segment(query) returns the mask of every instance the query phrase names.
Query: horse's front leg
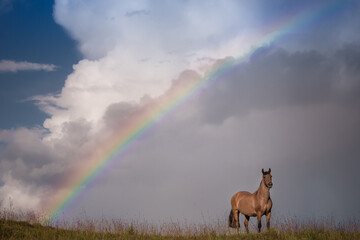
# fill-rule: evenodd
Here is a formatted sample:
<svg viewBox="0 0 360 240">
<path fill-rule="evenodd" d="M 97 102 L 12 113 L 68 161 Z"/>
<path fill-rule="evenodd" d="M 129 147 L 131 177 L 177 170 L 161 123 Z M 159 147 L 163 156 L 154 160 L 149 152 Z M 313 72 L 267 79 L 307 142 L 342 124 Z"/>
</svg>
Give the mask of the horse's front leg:
<svg viewBox="0 0 360 240">
<path fill-rule="evenodd" d="M 248 226 L 248 224 L 250 216 L 246 215 L 245 214 L 245 218 L 244 225 L 247 233 L 249 233 Z"/>
<path fill-rule="evenodd" d="M 271 229 L 270 228 L 270 223 L 271 211 L 270 211 L 266 213 L 266 220 L 267 224 L 266 227 L 267 225 L 267 230 Z"/>
<path fill-rule="evenodd" d="M 257 215 L 258 227 L 258 231 L 260 234 L 261 230 L 261 216 L 263 216 L 259 213 Z"/>
</svg>

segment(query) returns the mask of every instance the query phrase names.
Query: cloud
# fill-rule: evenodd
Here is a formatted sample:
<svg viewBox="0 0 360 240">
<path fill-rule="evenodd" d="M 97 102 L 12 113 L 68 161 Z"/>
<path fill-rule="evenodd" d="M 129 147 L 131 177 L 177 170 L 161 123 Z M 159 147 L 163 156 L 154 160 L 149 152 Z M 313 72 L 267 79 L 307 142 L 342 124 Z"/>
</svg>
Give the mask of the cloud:
<svg viewBox="0 0 360 240">
<path fill-rule="evenodd" d="M 345 101 L 349 96 L 348 94 L 354 91 L 351 101 L 357 101 L 356 93 L 359 93 L 358 83 L 358 79 L 351 81 L 347 80 L 349 76 L 353 76 L 352 69 L 346 69 L 354 63 L 345 64 L 346 60 L 335 62 L 340 53 L 353 48 L 349 45 L 338 51 L 331 56 L 327 56 L 315 51 L 306 51 L 290 53 L 281 49 L 271 49 L 266 51 L 262 51 L 261 56 L 257 57 L 257 51 L 250 59 L 250 63 L 241 64 L 241 67 L 234 66 L 231 74 L 226 81 L 220 81 L 218 88 L 211 88 L 203 96 L 204 106 L 201 108 L 204 112 L 204 120 L 211 122 L 220 122 L 233 115 L 247 114 L 251 111 L 256 110 L 262 110 L 278 108 L 284 106 L 294 105 L 294 106 L 335 101 L 336 102 Z M 218 95 L 223 95 L 212 105 L 206 104 Z M 230 102 L 238 103 L 231 108 L 227 107 Z M 339 88 L 347 88 L 349 91 L 343 91 Z M 345 84 L 340 87 L 341 83 Z M 237 89 L 236 93 L 233 89 Z M 344 63 L 347 67 L 343 66 Z"/>
<path fill-rule="evenodd" d="M 195 69 L 200 75 L 208 71 L 216 59 L 221 59 L 229 56 L 240 57 L 250 49 L 260 47 L 253 44 L 263 37 L 270 22 L 277 22 L 284 15 L 288 14 L 285 7 L 275 8 L 264 1 L 256 1 L 241 4 L 237 1 L 202 1 L 198 2 L 180 1 L 159 4 L 155 1 L 139 1 L 121 2 L 112 0 L 107 2 L 99 1 L 70 1 L 56 0 L 54 7 L 54 19 L 60 25 L 77 41 L 79 50 L 85 58 L 74 66 L 74 71 L 67 78 L 61 93 L 55 96 L 36 96 L 42 107 L 51 117 L 45 121 L 44 125 L 56 137 L 60 136 L 61 125 L 65 122 L 83 118 L 93 125 L 101 124 L 102 118 L 108 106 L 118 102 L 138 102 L 145 95 L 155 99 L 170 87 L 172 81 L 185 69 Z M 291 39 L 284 44 L 280 39 L 268 44 L 274 46 L 278 44 L 286 45 L 284 49 L 294 52 L 306 44 L 303 38 L 299 40 Z M 337 17 L 351 29 L 355 23 L 349 23 L 349 18 L 343 16 L 346 12 L 339 11 Z M 316 49 L 327 44 L 313 40 L 313 45 L 306 45 L 306 49 Z M 324 37 L 316 37 L 316 39 L 332 39 L 325 36 L 332 36 L 334 30 L 320 31 Z M 345 42 L 337 38 L 334 42 L 329 40 L 331 47 L 339 48 L 339 44 Z M 314 31 L 303 35 L 308 40 L 314 36 Z M 313 7 L 313 2 L 306 2 L 302 9 Z M 300 7 L 295 4 L 289 7 L 293 13 Z M 356 11 L 350 13 L 350 16 L 357 16 Z M 349 40 L 357 38 L 353 36 Z"/>
<path fill-rule="evenodd" d="M 139 140 L 136 149 L 120 159 L 98 180 L 86 192 L 86 197 L 81 202 L 83 208 L 88 209 L 88 214 L 95 217 L 103 214 L 110 217 L 122 216 L 128 218 L 140 217 L 157 221 L 165 221 L 176 218 L 182 220 L 186 218 L 188 222 L 202 222 L 204 216 L 212 218 L 222 217 L 230 208 L 230 196 L 239 190 L 256 191 L 261 175 L 261 168 L 272 167 L 274 174 L 274 185 L 272 196 L 274 203 L 274 217 L 280 217 L 285 214 L 295 214 L 301 217 L 333 215 L 342 218 L 353 216 L 354 207 L 360 196 L 352 191 L 352 198 L 345 201 L 341 196 L 356 188 L 356 172 L 359 166 L 358 158 L 360 154 L 356 144 L 360 139 L 360 132 L 357 126 L 360 122 L 358 97 L 349 100 L 347 92 L 337 87 L 338 77 L 344 66 L 330 56 L 308 51 L 292 53 L 276 49 L 267 55 L 236 67 L 240 69 L 221 79 L 203 94 L 176 112 L 171 117 L 155 126 L 150 135 Z M 104 117 L 106 132 L 111 132 L 137 111 L 141 111 L 141 106 L 128 103 L 117 103 L 108 108 Z M 173 87 L 187 80 L 190 72 L 179 76 L 174 82 Z M 216 121 L 208 114 L 211 110 L 223 117 L 221 121 Z M 258 72 L 259 67 L 271 63 L 268 74 L 264 68 L 264 76 Z M 286 78 L 278 79 L 284 72 L 286 68 Z M 100 202 L 104 205 L 99 208 L 93 208 Z M 265 89 L 270 87 L 269 92 L 264 94 Z M 316 76 L 318 80 L 310 78 L 308 76 Z M 221 112 L 224 107 L 231 110 Z M 97 197 L 107 195 L 106 199 Z M 234 81 L 243 82 L 235 85 Z M 343 49 L 352 48 L 345 45 Z M 243 95 L 241 99 L 234 97 Z M 217 101 L 222 101 L 219 107 Z M 153 103 L 158 100 L 150 99 Z"/>
<path fill-rule="evenodd" d="M 144 15 L 149 15 L 151 12 L 148 10 L 133 10 L 135 11 L 130 11 L 126 12 L 125 16 L 130 17 Z"/>
<path fill-rule="evenodd" d="M 0 206 L 4 208 L 8 208 L 12 207 L 17 210 L 28 210 L 32 211 L 35 209 L 37 209 L 40 202 L 40 199 L 37 197 L 40 195 L 38 186 L 34 186 L 25 185 L 16 179 L 13 179 L 12 176 L 7 173 L 2 176 L 2 180 L 6 183 L 0 187 L 0 195 L 4 197 L 0 201 Z"/>
<path fill-rule="evenodd" d="M 229 1 L 225 2 L 213 1 L 198 3 L 188 2 L 162 3 L 147 1 L 127 2 L 109 1 L 111 2 L 96 1 L 90 2 L 80 1 L 74 2 L 57 0 L 54 6 L 54 17 L 57 23 L 64 27 L 78 43 L 79 49 L 84 56 L 83 60 L 73 66 L 74 72 L 67 77 L 65 85 L 60 94 L 34 97 L 42 109 L 52 116 L 45 121 L 44 125 L 51 133 L 54 138 L 61 137 L 61 125 L 66 122 L 84 118 L 94 126 L 100 125 L 106 109 L 112 104 L 119 102 L 129 102 L 138 103 L 145 95 L 155 99 L 170 87 L 172 81 L 185 69 L 193 68 L 198 69 L 203 73 L 213 62 L 208 60 L 223 57 L 229 54 L 239 54 L 250 47 L 250 43 L 236 44 L 236 40 L 244 41 L 243 34 L 238 34 L 238 30 L 251 17 L 245 9 L 235 1 Z M 235 38 L 227 34 L 228 29 L 236 29 Z M 136 17 L 128 17 L 125 13 L 136 13 Z M 223 41 L 229 42 L 228 47 L 224 47 Z"/>
<path fill-rule="evenodd" d="M 30 195 L 36 200 L 31 206 L 44 203 L 37 201 L 69 187 L 61 184 L 78 166 L 87 166 L 87 155 L 102 149 L 107 136 L 117 131 L 126 122 L 143 109 L 167 98 L 167 94 L 185 82 L 214 70 L 225 61 L 232 65 L 231 70 L 164 120 L 154 125 L 146 136 L 136 141 L 136 148 L 114 162 L 103 174 L 85 188 L 85 197 L 79 199 L 66 214 L 74 216 L 84 209 L 90 217 L 142 218 L 159 221 L 171 219 L 186 219 L 192 222 L 201 222 L 205 217 L 220 218 L 229 211 L 231 195 L 240 190 L 255 191 L 259 184 L 261 168 L 272 168 L 274 179 L 272 194 L 275 217 L 291 213 L 299 216 L 330 215 L 340 217 L 357 216 L 360 210 L 357 206 L 360 198 L 356 187 L 360 153 L 357 144 L 360 140 L 359 89 L 359 46 L 357 41 L 347 44 L 337 39 L 331 51 L 318 50 L 318 41 L 301 49 L 302 40 L 292 40 L 283 48 L 277 47 L 281 42 L 260 48 L 246 61 L 239 64 L 235 59 L 253 47 L 251 39 L 262 34 L 247 35 L 251 27 L 261 23 L 256 22 L 258 0 L 249 8 L 235 1 L 177 2 L 159 4 L 155 1 L 106 2 L 102 1 L 58 1 L 54 5 L 54 17 L 78 43 L 84 59 L 73 66 L 73 72 L 68 76 L 60 93 L 32 97 L 50 117 L 44 121 L 44 129 L 31 129 L 19 128 L 0 132 L 1 187 L 4 198 L 23 189 L 20 204 L 24 204 Z M 127 17 L 126 13 L 144 10 L 150 13 Z M 322 39 L 327 39 L 328 33 L 322 30 Z M 342 198 L 350 192 L 351 198 Z M 311 31 L 306 38 L 311 39 Z"/>
<path fill-rule="evenodd" d="M 271 192 L 274 203 L 274 217 L 280 217 L 285 214 L 295 214 L 301 217 L 333 215 L 343 219 L 352 215 L 360 209 L 354 207 L 360 198 L 359 194 L 351 190 L 356 188 L 356 172 L 359 167 L 360 152 L 356 144 L 360 141 L 359 93 L 356 60 L 360 54 L 351 50 L 357 45 L 349 44 L 328 55 L 313 51 L 291 52 L 276 48 L 254 55 L 250 61 L 233 66 L 231 74 L 225 75 L 209 88 L 161 122 L 154 125 L 150 133 L 137 141 L 136 148 L 114 162 L 111 167 L 85 190 L 86 197 L 79 198 L 66 216 L 75 216 L 85 209 L 88 215 L 95 218 L 99 216 L 148 219 L 158 221 L 174 219 L 201 222 L 204 217 L 221 218 L 229 211 L 231 195 L 240 190 L 256 191 L 260 180 L 261 168 L 272 167 L 274 186 Z M 174 80 L 169 90 L 155 98 L 145 97 L 139 102 L 121 101 L 111 104 L 105 109 L 96 126 L 84 119 L 69 120 L 60 125 L 61 137 L 47 139 L 47 134 L 25 129 L 2 132 L 1 138 L 3 142 L 0 153 L 2 161 L 2 169 L 11 170 L 11 175 L 1 178 L 8 193 L 16 191 L 11 179 L 17 179 L 23 188 L 37 186 L 38 191 L 34 191 L 34 199 L 43 199 L 54 193 L 52 187 L 78 164 L 86 164 L 86 158 L 81 157 L 103 146 L 104 136 L 113 133 L 134 115 L 145 107 L 163 100 L 171 90 L 194 78 L 199 77 L 196 71 L 185 71 Z M 220 62 L 233 60 L 228 58 L 220 60 L 213 65 L 215 69 Z M 348 199 L 341 198 L 350 192 L 352 197 Z"/>
<path fill-rule="evenodd" d="M 221 2 L 217 1 L 198 2 L 182 1 L 169 2 L 143 1 L 120 2 L 112 0 L 107 2 L 99 1 L 80 1 L 76 2 L 57 0 L 54 7 L 54 17 L 57 23 L 64 27 L 79 44 L 79 48 L 86 58 L 97 59 L 118 47 L 121 55 L 126 54 L 125 50 L 130 49 L 132 54 L 143 54 L 142 58 L 152 56 L 168 59 L 165 53 L 175 50 L 183 54 L 194 49 L 213 47 L 216 42 L 232 38 L 227 34 L 228 30 L 239 29 L 245 25 L 244 20 L 250 21 L 251 14 L 241 5 L 234 1 Z"/>
<path fill-rule="evenodd" d="M 2 174 L 9 173 L 16 179 L 21 180 L 25 183 L 40 184 L 50 184 L 51 180 L 55 178 L 54 172 L 63 170 L 62 168 L 56 169 L 53 165 L 54 169 L 44 169 L 44 166 L 55 164 L 59 166 L 65 162 L 61 160 L 64 155 L 59 152 L 52 152 L 52 146 L 42 141 L 43 136 L 45 135 L 45 131 L 42 129 L 33 129 L 19 128 L 14 130 L 2 130 L 0 133 L 0 139 L 3 146 L 0 150 L 1 154 L 0 162 Z"/>
<path fill-rule="evenodd" d="M 49 133 L 43 128 L 32 128 L 34 129 L 20 128 L 0 131 L 0 191 L 1 195 L 0 202 L 0 207 L 8 207 L 11 200 L 15 208 L 26 209 L 30 209 L 42 212 L 44 199 L 55 192 L 53 191 L 58 188 L 59 184 L 71 170 L 77 162 L 83 152 L 83 148 L 89 151 L 88 146 L 82 145 L 89 142 L 89 125 L 84 119 L 65 123 L 62 126 L 63 137 L 50 141 L 46 141 L 46 137 Z"/>
<path fill-rule="evenodd" d="M 50 64 L 45 64 L 33 63 L 25 61 L 17 62 L 9 60 L 1 60 L 0 63 L 0 72 L 9 72 L 28 71 L 45 71 L 49 72 L 50 71 L 54 71 L 58 68 L 56 65 Z"/>
<path fill-rule="evenodd" d="M 271 167 L 274 172 L 274 187 L 271 194 L 274 202 L 274 216 L 279 217 L 290 213 L 302 217 L 331 215 L 345 218 L 360 210 L 352 208 L 360 198 L 358 194 L 351 191 L 356 188 L 356 171 L 360 166 L 357 160 L 360 156 L 360 152 L 356 146 L 360 138 L 360 132 L 358 126 L 360 122 L 359 105 L 359 89 L 354 88 L 360 80 L 346 82 L 347 88 L 339 87 L 338 83 L 343 81 L 352 75 L 354 61 L 340 60 L 337 56 L 353 48 L 353 45 L 346 45 L 332 54 L 324 55 L 315 51 L 307 51 L 291 53 L 281 49 L 274 49 L 244 64 L 234 65 L 235 70 L 218 81 L 203 93 L 169 118 L 155 127 L 150 136 L 140 140 L 140 144 L 136 144 L 136 150 L 118 160 L 116 167 L 112 167 L 106 178 L 96 182 L 93 190 L 87 193 L 87 199 L 82 202 L 90 215 L 95 216 L 101 213 L 112 217 L 121 216 L 131 217 L 138 215 L 147 219 L 168 220 L 175 216 L 179 219 L 185 218 L 189 221 L 201 222 L 203 217 L 222 217 L 230 208 L 230 196 L 239 190 L 256 191 L 260 180 L 261 168 Z M 117 120 L 121 123 L 127 113 L 131 115 L 138 107 L 120 103 L 109 107 L 105 118 L 110 132 Z M 100 210 L 89 207 L 101 200 L 96 196 L 109 194 L 111 200 L 104 200 L 105 206 L 116 202 L 117 212 L 103 206 Z M 174 83 L 173 87 L 186 79 L 186 74 L 182 74 Z M 344 200 L 340 195 L 352 192 L 352 199 Z M 119 193 L 111 192 L 116 181 Z M 147 206 L 151 201 L 151 209 Z M 349 51 L 350 57 L 354 53 Z M 141 197 L 147 195 L 146 200 Z M 322 199 L 328 199 L 326 203 Z"/>
</svg>

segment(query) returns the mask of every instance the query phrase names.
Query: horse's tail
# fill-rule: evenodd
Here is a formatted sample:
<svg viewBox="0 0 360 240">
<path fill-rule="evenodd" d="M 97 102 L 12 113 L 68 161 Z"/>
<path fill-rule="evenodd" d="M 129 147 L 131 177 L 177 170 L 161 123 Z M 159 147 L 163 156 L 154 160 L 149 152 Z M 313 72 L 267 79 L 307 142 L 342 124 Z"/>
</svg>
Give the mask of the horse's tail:
<svg viewBox="0 0 360 240">
<path fill-rule="evenodd" d="M 232 209 L 230 212 L 229 219 L 229 227 L 234 228 L 238 227 L 236 225 L 236 224 L 234 216 Z"/>
</svg>

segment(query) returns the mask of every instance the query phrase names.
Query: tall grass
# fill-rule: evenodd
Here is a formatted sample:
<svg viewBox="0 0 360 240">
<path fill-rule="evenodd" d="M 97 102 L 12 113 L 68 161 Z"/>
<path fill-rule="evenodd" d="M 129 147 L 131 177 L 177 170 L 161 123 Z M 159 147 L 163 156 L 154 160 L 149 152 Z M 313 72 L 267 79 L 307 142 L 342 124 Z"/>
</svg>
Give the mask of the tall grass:
<svg viewBox="0 0 360 240">
<path fill-rule="evenodd" d="M 294 218 L 290 218 L 283 220 L 273 221 L 271 230 L 266 232 L 264 226 L 261 234 L 256 233 L 256 225 L 253 219 L 250 230 L 253 232 L 249 234 L 243 233 L 239 234 L 233 229 L 228 228 L 226 219 L 200 224 L 192 224 L 185 222 L 169 222 L 161 224 L 154 224 L 144 221 L 127 221 L 119 219 L 105 219 L 95 220 L 90 218 L 85 215 L 70 221 L 60 221 L 52 223 L 42 224 L 44 219 L 42 215 L 31 211 L 16 211 L 13 209 L 0 209 L 0 239 L 105 239 L 360 239 L 360 225 L 358 220 L 349 220 L 345 222 L 337 222 L 332 218 L 301 220 Z"/>
</svg>

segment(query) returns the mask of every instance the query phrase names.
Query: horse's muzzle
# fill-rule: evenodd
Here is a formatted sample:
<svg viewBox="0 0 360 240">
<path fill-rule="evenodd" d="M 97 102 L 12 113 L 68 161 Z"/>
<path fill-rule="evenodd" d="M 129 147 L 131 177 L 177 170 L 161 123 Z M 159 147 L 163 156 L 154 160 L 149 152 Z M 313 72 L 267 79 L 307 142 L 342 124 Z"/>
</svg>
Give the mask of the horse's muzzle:
<svg viewBox="0 0 360 240">
<path fill-rule="evenodd" d="M 267 186 L 269 189 L 272 188 L 273 184 L 273 182 L 272 184 L 271 182 L 267 184 Z"/>
</svg>

